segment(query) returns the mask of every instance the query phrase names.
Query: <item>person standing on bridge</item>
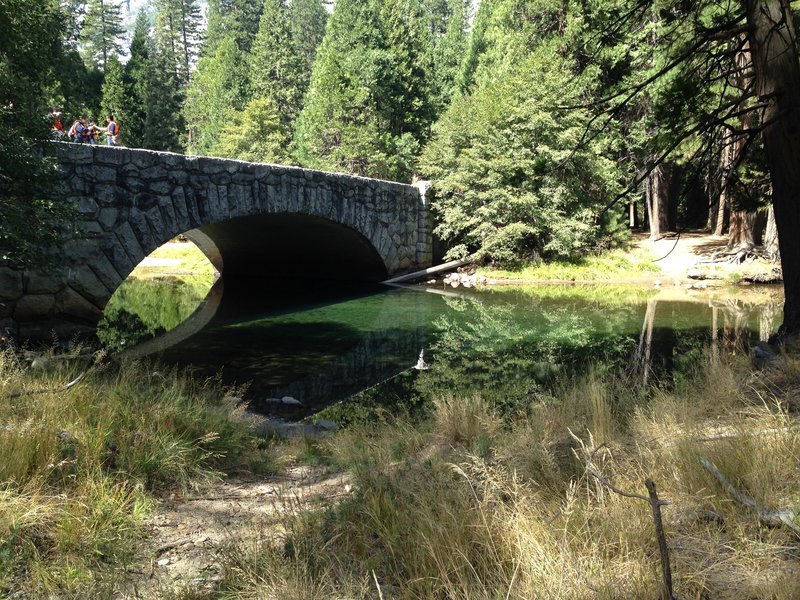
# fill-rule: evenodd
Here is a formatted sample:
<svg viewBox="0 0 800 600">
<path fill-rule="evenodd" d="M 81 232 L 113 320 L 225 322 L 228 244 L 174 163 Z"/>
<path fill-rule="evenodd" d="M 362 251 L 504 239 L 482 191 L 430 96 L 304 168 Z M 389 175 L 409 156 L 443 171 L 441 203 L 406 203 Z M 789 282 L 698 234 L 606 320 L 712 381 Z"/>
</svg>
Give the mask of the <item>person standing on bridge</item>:
<svg viewBox="0 0 800 600">
<path fill-rule="evenodd" d="M 110 146 L 117 146 L 117 137 L 119 132 L 119 128 L 116 122 L 115 122 L 113 114 L 109 114 L 106 120 L 106 125 L 105 129 L 106 135 L 106 144 Z"/>
</svg>

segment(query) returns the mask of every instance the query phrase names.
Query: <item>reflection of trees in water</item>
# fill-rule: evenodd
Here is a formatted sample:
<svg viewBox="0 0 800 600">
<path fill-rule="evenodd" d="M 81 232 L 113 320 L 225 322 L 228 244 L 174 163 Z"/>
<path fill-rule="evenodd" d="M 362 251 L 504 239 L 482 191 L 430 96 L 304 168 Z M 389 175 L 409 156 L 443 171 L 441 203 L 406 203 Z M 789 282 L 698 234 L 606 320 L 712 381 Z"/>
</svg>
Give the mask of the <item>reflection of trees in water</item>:
<svg viewBox="0 0 800 600">
<path fill-rule="evenodd" d="M 737 299 L 714 301 L 705 306 L 700 303 L 666 301 L 650 298 L 645 305 L 643 319 L 641 303 L 604 305 L 599 301 L 588 302 L 578 297 L 570 299 L 529 299 L 522 307 L 517 299 L 488 303 L 479 298 L 446 299 L 450 310 L 435 320 L 431 350 L 432 368 L 419 378 L 417 387 L 429 394 L 454 393 L 461 395 L 479 393 L 497 403 L 510 407 L 530 396 L 538 387 L 548 384 L 556 372 L 569 376 L 586 372 L 590 366 L 600 375 L 632 367 L 635 378 L 644 385 L 669 384 L 677 375 L 690 372 L 702 363 L 708 352 L 741 353 L 760 336 L 768 335 L 776 324 L 780 305 L 776 303 L 752 303 Z"/>
<path fill-rule="evenodd" d="M 419 377 L 417 386 L 429 395 L 452 393 L 463 395 L 477 393 L 503 407 L 511 408 L 526 399 L 557 372 L 584 370 L 590 360 L 601 372 L 624 365 L 634 342 L 629 335 L 614 332 L 614 324 L 630 322 L 637 308 L 633 306 L 606 307 L 596 304 L 581 303 L 577 306 L 574 301 L 544 302 L 528 299 L 521 308 L 512 296 L 507 303 L 500 302 L 486 303 L 479 298 L 446 299 L 450 311 L 438 317 L 433 323 L 434 331 L 430 354 L 432 361 L 431 369 Z"/>
<path fill-rule="evenodd" d="M 671 380 L 676 371 L 680 372 L 698 364 L 707 351 L 713 360 L 719 360 L 721 356 L 747 352 L 750 346 L 756 339 L 765 340 L 776 330 L 781 306 L 776 302 L 753 304 L 734 297 L 723 300 L 711 300 L 709 304 L 711 315 L 709 330 L 698 327 L 683 331 L 668 327 L 655 327 L 659 303 L 658 299 L 648 300 L 638 344 L 631 364 L 645 386 L 655 377 L 661 382 Z"/>
<path fill-rule="evenodd" d="M 174 328 L 191 315 L 208 291 L 208 283 L 206 278 L 169 278 L 149 280 L 129 279 L 124 281 L 112 297 L 105 310 L 103 318 L 98 325 L 97 335 L 103 343 L 113 348 L 128 347 L 161 334 Z"/>
</svg>

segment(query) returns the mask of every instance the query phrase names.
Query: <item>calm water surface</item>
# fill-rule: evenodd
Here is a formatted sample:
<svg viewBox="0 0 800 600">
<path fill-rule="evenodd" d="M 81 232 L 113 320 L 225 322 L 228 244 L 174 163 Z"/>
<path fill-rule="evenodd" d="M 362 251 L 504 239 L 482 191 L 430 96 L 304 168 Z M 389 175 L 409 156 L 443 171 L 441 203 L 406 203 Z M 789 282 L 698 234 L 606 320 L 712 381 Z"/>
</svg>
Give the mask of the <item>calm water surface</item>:
<svg viewBox="0 0 800 600">
<path fill-rule="evenodd" d="M 131 279 L 107 311 L 109 321 L 101 333 L 110 344 L 125 348 L 140 342 L 133 354 L 152 354 L 168 364 L 192 366 L 205 375 L 219 374 L 227 384 L 248 384 L 245 395 L 255 410 L 291 419 L 307 416 L 341 401 L 338 419 L 383 407 L 410 411 L 436 394 L 468 395 L 476 393 L 510 409 L 562 374 L 624 370 L 643 381 L 666 384 L 697 366 L 708 352 L 744 353 L 749 345 L 767 337 L 780 323 L 782 296 L 781 288 L 763 288 L 726 292 L 689 293 L 682 290 L 649 291 L 638 287 L 564 287 L 546 286 L 476 290 L 443 288 L 384 288 L 360 291 L 295 288 L 291 291 L 254 292 L 243 298 L 226 297 L 220 281 L 202 303 L 203 288 L 178 280 L 138 282 Z M 277 401 L 288 396 L 302 403 L 289 405 Z M 427 369 L 418 370 L 421 352 Z M 184 321 L 200 302 L 200 309 Z"/>
</svg>

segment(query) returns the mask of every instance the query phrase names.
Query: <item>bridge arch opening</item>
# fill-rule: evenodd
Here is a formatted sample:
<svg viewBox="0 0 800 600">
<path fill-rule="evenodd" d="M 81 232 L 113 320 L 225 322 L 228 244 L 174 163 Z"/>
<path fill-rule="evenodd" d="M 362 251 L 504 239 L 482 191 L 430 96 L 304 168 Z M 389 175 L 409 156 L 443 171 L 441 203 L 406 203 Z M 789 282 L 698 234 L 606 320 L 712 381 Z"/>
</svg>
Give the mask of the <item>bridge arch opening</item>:
<svg viewBox="0 0 800 600">
<path fill-rule="evenodd" d="M 97 334 L 107 344 L 121 348 L 137 344 L 175 329 L 163 342 L 169 347 L 168 338 L 194 333 L 213 319 L 227 320 L 256 312 L 290 308 L 338 297 L 385 279 L 387 272 L 382 260 L 371 243 L 354 230 L 318 217 L 292 214 L 271 214 L 236 218 L 185 232 L 147 256 L 118 288 L 108 303 Z"/>
<path fill-rule="evenodd" d="M 350 228 L 316 216 L 287 213 L 248 216 L 231 219 L 200 228 L 199 232 L 213 243 L 220 257 L 226 290 L 235 291 L 274 288 L 277 283 L 311 281 L 314 285 L 375 283 L 387 278 L 387 269 L 377 250 L 363 235 Z"/>
</svg>

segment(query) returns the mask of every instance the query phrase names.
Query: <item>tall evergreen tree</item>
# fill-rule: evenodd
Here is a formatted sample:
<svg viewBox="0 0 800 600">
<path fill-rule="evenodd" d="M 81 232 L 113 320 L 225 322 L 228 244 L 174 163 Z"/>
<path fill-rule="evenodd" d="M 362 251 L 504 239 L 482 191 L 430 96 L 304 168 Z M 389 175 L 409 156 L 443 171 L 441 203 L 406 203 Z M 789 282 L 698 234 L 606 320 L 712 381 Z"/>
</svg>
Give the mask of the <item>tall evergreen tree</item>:
<svg viewBox="0 0 800 600">
<path fill-rule="evenodd" d="M 508 264 L 548 256 L 575 257 L 613 240 L 620 231 L 613 214 L 597 225 L 595 217 L 604 201 L 618 191 L 624 171 L 619 168 L 607 139 L 580 140 L 590 114 L 585 110 L 565 110 L 558 107 L 593 94 L 594 77 L 580 77 L 579 61 L 570 52 L 583 15 L 576 9 L 569 13 L 560 0 L 497 0 L 482 5 L 484 20 L 479 30 L 480 44 L 473 38 L 471 59 L 463 67 L 464 93 L 455 99 L 436 126 L 434 140 L 426 147 L 422 160 L 424 175 L 433 179 L 434 206 L 439 222 L 437 233 L 450 244 L 452 257 L 473 254 L 483 260 Z"/>
<path fill-rule="evenodd" d="M 229 37 L 233 38 L 242 52 L 249 52 L 253 41 L 259 29 L 259 22 L 262 10 L 262 0 L 209 0 L 207 17 L 208 21 L 202 53 L 203 56 L 213 55 L 222 41 Z"/>
<path fill-rule="evenodd" d="M 431 38 L 430 61 L 432 68 L 432 90 L 435 113 L 439 115 L 449 103 L 456 90 L 456 83 L 467 48 L 470 7 L 470 0 L 425 0 L 424 8 Z"/>
<path fill-rule="evenodd" d="M 124 79 L 124 68 L 117 58 L 111 58 L 108 63 L 104 75 L 104 80 L 102 90 L 102 97 L 100 113 L 100 117 L 105 118 L 108 114 L 113 114 L 117 120 L 118 124 L 126 123 L 127 117 L 124 112 L 124 105 L 126 93 Z"/>
<path fill-rule="evenodd" d="M 133 147 L 143 147 L 147 111 L 146 108 L 148 75 L 151 44 L 149 33 L 150 23 L 147 12 L 142 8 L 137 16 L 130 48 L 130 57 L 124 68 L 124 79 L 125 93 L 121 103 L 120 116 L 121 137 L 125 145 Z"/>
<path fill-rule="evenodd" d="M 486 31 L 489 25 L 495 7 L 499 0 L 482 0 L 474 19 L 466 50 L 456 77 L 456 92 L 465 93 L 474 85 L 475 74 L 480 58 L 486 49 Z"/>
<path fill-rule="evenodd" d="M 318 48 L 324 36 L 328 17 L 328 13 L 325 8 L 323 0 L 291 0 L 289 7 L 291 35 L 293 51 L 302 61 L 303 89 L 307 88 L 310 78 Z"/>
<path fill-rule="evenodd" d="M 296 119 L 301 109 L 309 81 L 317 46 L 323 37 L 326 15 L 320 0 L 300 0 L 288 5 L 282 0 L 265 0 L 258 33 L 253 43 L 249 60 L 249 75 L 250 91 L 253 98 L 268 98 L 277 111 L 288 142 Z"/>
<path fill-rule="evenodd" d="M 173 45 L 167 29 L 157 21 L 152 46 L 149 52 L 145 99 L 145 129 L 142 137 L 143 147 L 156 150 L 181 151 L 183 147 L 183 138 L 185 134 L 185 124 L 181 110 L 184 98 L 184 89 L 181 83 Z"/>
<path fill-rule="evenodd" d="M 285 163 L 289 158 L 286 142 L 286 133 L 277 111 L 268 97 L 252 99 L 242 111 L 229 110 L 229 117 L 222 125 L 213 149 L 215 155 L 254 162 Z"/>
<path fill-rule="evenodd" d="M 170 50 L 175 59 L 177 77 L 184 85 L 188 84 L 191 69 L 196 61 L 199 50 L 201 36 L 200 31 L 202 16 L 197 0 L 155 0 L 157 24 L 168 41 Z"/>
<path fill-rule="evenodd" d="M 213 153 L 218 142 L 221 129 L 230 118 L 232 113 L 244 110 L 246 99 L 246 78 L 244 58 L 232 36 L 221 41 L 214 55 L 202 58 L 189 86 L 184 111 L 185 119 L 189 126 L 190 136 L 188 151 L 205 155 Z"/>
<path fill-rule="evenodd" d="M 121 39 L 124 32 L 120 11 L 121 5 L 113 0 L 88 0 L 86 12 L 82 23 L 81 36 L 86 60 L 105 71 L 109 60 L 118 56 L 121 51 Z"/>
<path fill-rule="evenodd" d="M 426 138 L 433 112 L 427 85 L 428 70 L 422 13 L 417 0 L 365 1 L 339 0 L 332 15 L 314 67 L 307 103 L 298 119 L 295 138 L 300 164 L 377 177 L 403 179 L 410 177 L 418 146 Z"/>
</svg>

